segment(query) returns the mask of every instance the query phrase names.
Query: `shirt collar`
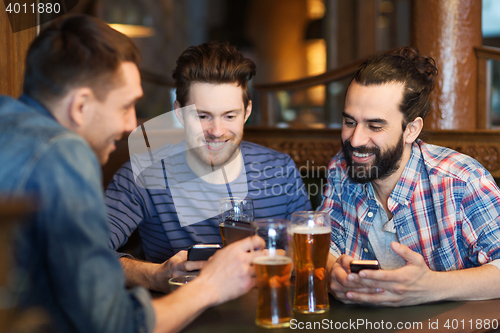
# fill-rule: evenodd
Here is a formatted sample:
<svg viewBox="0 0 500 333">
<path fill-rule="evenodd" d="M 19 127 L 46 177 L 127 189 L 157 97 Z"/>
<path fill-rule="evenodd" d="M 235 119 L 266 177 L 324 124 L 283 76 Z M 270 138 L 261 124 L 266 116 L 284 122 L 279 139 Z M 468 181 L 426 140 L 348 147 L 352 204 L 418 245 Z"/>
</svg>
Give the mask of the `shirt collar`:
<svg viewBox="0 0 500 333">
<path fill-rule="evenodd" d="M 19 101 L 20 101 L 30 106 L 36 110 L 38 112 L 53 119 L 57 121 L 53 115 L 52 115 L 48 109 L 39 102 L 31 97 L 25 94 L 23 94 L 19 97 Z"/>
</svg>

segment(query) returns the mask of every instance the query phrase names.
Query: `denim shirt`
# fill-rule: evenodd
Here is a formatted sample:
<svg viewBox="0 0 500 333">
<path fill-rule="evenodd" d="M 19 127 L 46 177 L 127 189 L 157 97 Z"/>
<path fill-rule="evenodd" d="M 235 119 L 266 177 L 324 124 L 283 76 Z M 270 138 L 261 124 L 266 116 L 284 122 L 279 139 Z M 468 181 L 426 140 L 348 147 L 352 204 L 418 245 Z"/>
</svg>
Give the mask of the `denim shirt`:
<svg viewBox="0 0 500 333">
<path fill-rule="evenodd" d="M 119 262 L 107 244 L 109 236 L 102 190 L 100 168 L 97 158 L 83 138 L 61 126 L 48 111 L 34 100 L 24 95 L 18 100 L 0 95 L 0 196 L 31 196 L 37 203 L 37 211 L 33 219 L 22 226 L 15 239 L 16 292 L 16 303 L 22 308 L 40 306 L 48 312 L 57 332 L 143 332 L 152 331 L 154 324 L 154 315 L 149 294 L 144 288 L 125 290 L 125 278 Z"/>
</svg>

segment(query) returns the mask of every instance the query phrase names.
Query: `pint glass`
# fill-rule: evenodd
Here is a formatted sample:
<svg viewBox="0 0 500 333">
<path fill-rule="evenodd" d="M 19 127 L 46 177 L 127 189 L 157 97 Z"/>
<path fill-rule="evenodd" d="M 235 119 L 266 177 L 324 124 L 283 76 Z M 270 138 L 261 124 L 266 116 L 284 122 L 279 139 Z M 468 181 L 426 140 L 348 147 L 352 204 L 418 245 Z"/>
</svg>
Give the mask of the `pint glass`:
<svg viewBox="0 0 500 333">
<path fill-rule="evenodd" d="M 294 310 L 301 313 L 323 313 L 329 310 L 328 285 L 329 278 L 327 275 L 326 267 L 330 245 L 331 225 L 329 214 L 322 212 L 305 211 L 292 213 L 293 242 L 294 250 L 295 274 L 295 283 Z"/>
<path fill-rule="evenodd" d="M 255 269 L 258 292 L 258 301 L 256 317 L 255 321 L 258 326 L 266 328 L 272 328 L 289 327 L 293 315 L 289 290 L 293 261 L 290 255 L 289 246 L 291 239 L 291 230 L 289 221 L 280 219 L 261 219 L 254 222 L 256 234 L 263 238 L 266 243 L 266 248 L 265 255 L 258 257 L 253 260 L 253 265 Z"/>
<path fill-rule="evenodd" d="M 219 225 L 223 246 L 252 235 L 254 231 L 252 222 L 254 218 L 254 207 L 252 198 L 232 197 L 220 198 L 219 207 Z"/>
</svg>

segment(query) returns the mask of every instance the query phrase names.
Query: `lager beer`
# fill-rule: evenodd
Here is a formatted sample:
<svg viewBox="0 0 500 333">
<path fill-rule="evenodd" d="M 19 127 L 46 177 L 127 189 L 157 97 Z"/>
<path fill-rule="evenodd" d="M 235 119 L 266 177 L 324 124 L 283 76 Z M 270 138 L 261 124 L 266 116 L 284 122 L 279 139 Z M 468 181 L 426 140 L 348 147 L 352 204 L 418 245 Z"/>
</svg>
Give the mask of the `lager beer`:
<svg viewBox="0 0 500 333">
<path fill-rule="evenodd" d="M 330 237 L 331 229 L 324 226 L 317 226 L 310 228 L 303 226 L 298 226 L 293 229 L 295 269 L 296 267 L 294 307 L 294 310 L 301 313 L 322 313 L 329 310 L 328 287 L 329 278 L 327 275 L 326 266 L 330 244 Z"/>
<path fill-rule="evenodd" d="M 292 270 L 292 259 L 284 256 L 262 256 L 253 260 L 253 264 L 255 268 L 258 292 L 258 301 L 256 319 L 256 325 L 267 328 L 289 327 L 291 319 L 293 318 L 289 290 L 290 279 Z"/>
<path fill-rule="evenodd" d="M 222 240 L 223 247 L 225 247 L 227 244 L 226 238 L 225 227 L 224 223 L 220 223 L 219 226 L 221 236 Z"/>
</svg>

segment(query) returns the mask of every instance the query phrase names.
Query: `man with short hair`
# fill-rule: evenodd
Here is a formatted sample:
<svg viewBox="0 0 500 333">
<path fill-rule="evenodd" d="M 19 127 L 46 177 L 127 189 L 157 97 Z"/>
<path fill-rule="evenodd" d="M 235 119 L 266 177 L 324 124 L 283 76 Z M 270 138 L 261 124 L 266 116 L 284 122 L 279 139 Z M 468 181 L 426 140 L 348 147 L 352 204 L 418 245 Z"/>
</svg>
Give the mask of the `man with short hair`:
<svg viewBox="0 0 500 333">
<path fill-rule="evenodd" d="M 430 110 L 429 95 L 434 86 L 434 77 L 438 74 L 433 59 L 420 54 L 414 49 L 406 47 L 393 53 L 374 56 L 361 65 L 348 88 L 343 115 L 342 138 L 342 150 L 334 157 L 329 166 L 328 183 L 320 209 L 329 213 L 332 218 L 332 240 L 328 267 L 331 274 L 331 291 L 335 297 L 346 303 L 366 303 L 389 306 L 403 306 L 443 300 L 476 300 L 500 297 L 498 282 L 500 278 L 500 191 L 489 173 L 474 159 L 447 148 L 427 144 L 418 139 L 423 126 L 423 120 Z M 382 270 L 361 270 L 358 275 L 349 271 L 352 259 L 378 260 Z"/>
<path fill-rule="evenodd" d="M 16 237 L 15 255 L 17 292 L 14 296 L 21 308 L 41 307 L 47 311 L 54 326 L 53 331 L 73 332 L 163 332 L 180 330 L 206 308 L 239 296 L 248 291 L 253 285 L 251 262 L 263 246 L 263 240 L 257 237 L 248 238 L 218 252 L 193 281 L 171 294 L 151 301 L 149 293 L 141 287 L 126 290 L 124 274 L 114 252 L 107 245 L 109 237 L 102 187 L 100 163 L 104 163 L 122 135 L 136 127 L 135 103 L 143 94 L 140 83 L 138 50 L 130 39 L 97 19 L 84 16 L 74 16 L 52 25 L 41 33 L 32 44 L 28 52 L 23 94 L 19 100 L 0 95 L 0 194 L 11 196 L 28 196 L 36 200 L 37 208 L 34 218 L 23 226 Z"/>
<path fill-rule="evenodd" d="M 160 291 L 167 289 L 166 278 L 184 274 L 188 271 L 199 269 L 205 263 L 186 261 L 186 249 L 191 245 L 221 243 L 219 223 L 217 218 L 220 198 L 231 196 L 253 198 L 255 218 L 289 218 L 293 212 L 312 209 L 299 173 L 293 161 L 288 155 L 251 143 L 242 141 L 244 124 L 252 112 L 248 81 L 256 74 L 255 64 L 229 44 L 213 42 L 187 48 L 178 59 L 173 75 L 176 85 L 175 115 L 184 128 L 184 139 L 181 143 L 167 144 L 142 154 L 131 154 L 131 159 L 114 176 L 106 191 L 106 203 L 108 207 L 111 249 L 116 250 L 124 244 L 135 229 L 139 230 L 146 261 L 140 261 L 123 255 L 120 259 L 129 282 Z M 146 131 L 153 120 L 144 125 Z"/>
</svg>

